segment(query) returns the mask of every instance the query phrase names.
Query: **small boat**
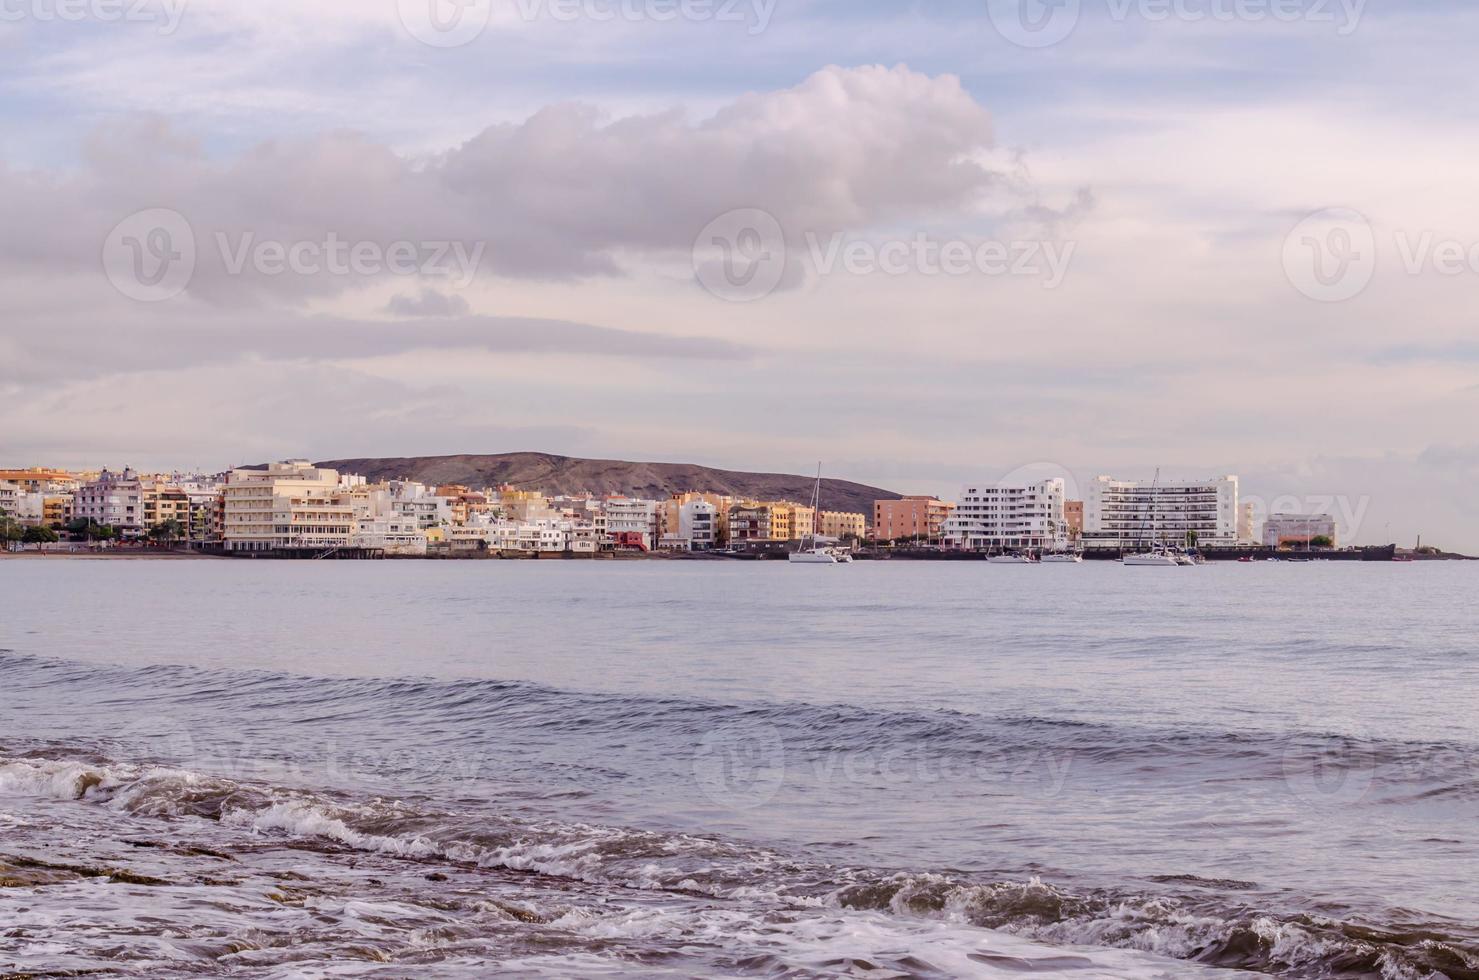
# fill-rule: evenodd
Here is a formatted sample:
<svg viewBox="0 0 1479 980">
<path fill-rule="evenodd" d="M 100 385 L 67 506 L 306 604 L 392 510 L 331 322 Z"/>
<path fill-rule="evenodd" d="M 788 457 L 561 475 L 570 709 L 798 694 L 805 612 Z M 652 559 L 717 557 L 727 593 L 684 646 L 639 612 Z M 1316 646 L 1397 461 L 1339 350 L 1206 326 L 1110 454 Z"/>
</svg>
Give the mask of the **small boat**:
<svg viewBox="0 0 1479 980">
<path fill-rule="evenodd" d="M 1039 563 L 1039 559 L 1029 553 L 1014 553 L 1010 554 L 989 555 L 986 562 L 994 564 L 1009 564 L 1018 565 Z"/>
<path fill-rule="evenodd" d="M 1040 561 L 1043 563 L 1082 563 L 1084 559 L 1082 554 L 1074 552 L 1052 552 L 1042 555 Z"/>
<path fill-rule="evenodd" d="M 1160 550 L 1128 555 L 1121 557 L 1121 564 L 1126 566 L 1149 567 L 1178 567 L 1181 563 L 1173 553 Z"/>
<path fill-rule="evenodd" d="M 1236 560 L 1240 563 L 1253 563 L 1256 561 L 1253 557 L 1244 555 Z"/>
</svg>

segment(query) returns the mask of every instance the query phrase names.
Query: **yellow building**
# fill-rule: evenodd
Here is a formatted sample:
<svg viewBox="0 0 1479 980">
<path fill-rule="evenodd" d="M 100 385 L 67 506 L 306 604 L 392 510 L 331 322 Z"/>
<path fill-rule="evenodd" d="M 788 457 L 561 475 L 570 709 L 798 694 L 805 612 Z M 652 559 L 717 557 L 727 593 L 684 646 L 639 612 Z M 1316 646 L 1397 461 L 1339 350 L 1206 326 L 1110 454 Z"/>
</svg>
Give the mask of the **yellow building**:
<svg viewBox="0 0 1479 980">
<path fill-rule="evenodd" d="M 823 536 L 840 540 L 851 535 L 861 539 L 866 536 L 867 524 L 867 517 L 862 513 L 822 511 L 818 520 L 818 533 Z"/>
<path fill-rule="evenodd" d="M 815 512 L 812 508 L 786 501 L 745 501 L 729 507 L 729 536 L 734 541 L 790 541 L 814 532 Z"/>
</svg>

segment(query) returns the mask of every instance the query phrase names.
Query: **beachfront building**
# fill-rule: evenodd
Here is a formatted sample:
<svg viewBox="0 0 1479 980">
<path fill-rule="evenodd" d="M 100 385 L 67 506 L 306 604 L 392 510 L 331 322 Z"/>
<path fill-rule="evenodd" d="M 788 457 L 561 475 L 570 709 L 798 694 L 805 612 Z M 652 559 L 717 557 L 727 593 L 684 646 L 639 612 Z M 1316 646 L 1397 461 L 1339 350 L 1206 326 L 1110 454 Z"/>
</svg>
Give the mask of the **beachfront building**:
<svg viewBox="0 0 1479 980">
<path fill-rule="evenodd" d="M 873 525 L 873 537 L 880 541 L 918 540 L 923 541 L 939 540 L 943 536 L 945 525 L 956 508 L 956 504 L 940 500 L 934 496 L 912 495 L 894 500 L 878 500 L 874 502 Z"/>
<path fill-rule="evenodd" d="M 744 501 L 731 506 L 729 513 L 729 534 L 733 543 L 756 541 L 789 541 L 798 539 L 801 535 L 815 533 L 816 512 L 809 507 L 784 501 Z"/>
<path fill-rule="evenodd" d="M 104 469 L 96 478 L 78 486 L 73 495 L 73 519 L 86 520 L 98 525 L 116 527 L 121 537 L 139 537 L 146 530 L 144 512 L 144 487 L 137 474 L 127 468 L 120 474 Z"/>
<path fill-rule="evenodd" d="M 1064 517 L 1068 536 L 1070 540 L 1076 542 L 1082 538 L 1084 523 L 1084 502 L 1079 500 L 1065 500 L 1064 507 Z"/>
<path fill-rule="evenodd" d="M 191 501 L 189 495 L 181 488 L 172 484 L 160 483 L 153 480 L 147 480 L 142 483 L 143 522 L 146 535 L 152 529 L 173 522 L 179 538 L 187 537 L 191 522 Z"/>
<path fill-rule="evenodd" d="M 864 514 L 853 512 L 821 511 L 817 521 L 817 532 L 820 536 L 840 541 L 851 537 L 861 540 L 867 536 L 867 519 Z"/>
<path fill-rule="evenodd" d="M 1281 513 L 1270 515 L 1265 521 L 1263 529 L 1263 544 L 1268 547 L 1281 548 L 1307 548 L 1315 538 L 1327 538 L 1331 547 L 1338 547 L 1339 537 L 1337 524 L 1333 518 L 1324 514 L 1307 515 Z"/>
<path fill-rule="evenodd" d="M 1051 550 L 1065 547 L 1068 541 L 1064 515 L 1065 483 L 1060 477 L 1036 482 L 972 486 L 963 488 L 958 506 L 943 527 L 946 548 L 973 551 L 1002 552 Z"/>
<path fill-rule="evenodd" d="M 264 470 L 232 470 L 223 489 L 223 537 L 226 551 L 266 551 L 291 548 L 331 548 L 348 545 L 357 527 L 349 479 L 342 482 L 337 470 L 317 468 L 305 460 L 291 460 L 268 465 Z"/>
<path fill-rule="evenodd" d="M 651 551 L 655 546 L 659 537 L 658 520 L 658 503 L 654 501 L 617 496 L 611 496 L 604 499 L 607 538 L 617 547 L 645 551 Z"/>
<path fill-rule="evenodd" d="M 353 533 L 350 540 L 351 546 L 359 548 L 380 549 L 389 554 L 415 556 L 426 555 L 428 546 L 428 537 L 415 518 L 397 514 L 356 517 Z"/>
<path fill-rule="evenodd" d="M 682 543 L 680 547 L 692 551 L 711 551 L 717 546 L 719 531 L 719 508 L 712 502 L 702 499 L 692 499 L 680 505 L 678 513 L 678 527 L 677 538 Z"/>
<path fill-rule="evenodd" d="M 1239 543 L 1239 480 L 1232 475 L 1205 480 L 1181 481 L 1152 480 L 1130 481 L 1099 475 L 1087 486 L 1083 539 L 1085 547 L 1122 550 L 1146 548 L 1161 543 L 1171 546 L 1234 547 Z"/>
</svg>

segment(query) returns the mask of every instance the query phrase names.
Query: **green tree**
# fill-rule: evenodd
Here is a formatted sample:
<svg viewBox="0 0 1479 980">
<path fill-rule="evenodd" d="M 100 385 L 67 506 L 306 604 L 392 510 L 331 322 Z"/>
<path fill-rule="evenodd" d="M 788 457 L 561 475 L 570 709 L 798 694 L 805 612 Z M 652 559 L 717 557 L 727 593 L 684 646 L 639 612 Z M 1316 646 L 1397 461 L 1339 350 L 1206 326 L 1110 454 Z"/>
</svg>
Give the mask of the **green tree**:
<svg viewBox="0 0 1479 980">
<path fill-rule="evenodd" d="M 12 543 L 22 541 L 25 533 L 20 524 L 3 512 L 0 512 L 0 542 L 4 542 L 8 546 Z"/>
<path fill-rule="evenodd" d="M 1334 547 L 1334 542 L 1329 536 L 1319 535 L 1311 538 L 1309 542 L 1310 547 L 1315 548 L 1330 548 Z"/>
<path fill-rule="evenodd" d="M 167 544 L 183 536 L 183 529 L 177 520 L 171 519 L 159 523 L 151 527 L 148 532 L 150 539 Z"/>
<path fill-rule="evenodd" d="M 22 541 L 26 543 L 32 543 L 40 545 L 43 551 L 46 544 L 55 543 L 60 539 L 58 534 L 53 529 L 43 526 L 35 526 L 24 529 Z"/>
</svg>

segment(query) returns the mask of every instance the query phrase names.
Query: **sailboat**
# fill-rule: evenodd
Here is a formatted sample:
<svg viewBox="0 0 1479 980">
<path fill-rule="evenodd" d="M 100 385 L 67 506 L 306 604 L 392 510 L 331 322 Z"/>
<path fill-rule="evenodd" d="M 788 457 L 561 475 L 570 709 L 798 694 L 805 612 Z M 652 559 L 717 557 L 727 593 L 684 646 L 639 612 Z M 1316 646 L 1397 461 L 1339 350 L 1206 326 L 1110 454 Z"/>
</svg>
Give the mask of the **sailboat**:
<svg viewBox="0 0 1479 980">
<path fill-rule="evenodd" d="M 1039 559 L 1044 563 L 1082 563 L 1084 558 L 1081 550 L 1071 549 L 1068 543 L 1070 539 L 1066 523 L 1059 534 L 1056 523 L 1052 523 L 1050 527 L 1056 540 L 1062 542 L 1059 546 L 1050 551 L 1044 552 Z"/>
<path fill-rule="evenodd" d="M 818 539 L 815 526 L 819 505 L 821 466 L 819 462 L 816 481 L 811 502 L 811 510 L 813 517 L 813 525 L 809 535 L 804 533 L 800 538 L 797 549 L 788 555 L 788 562 L 802 564 L 831 564 L 852 563 L 853 557 L 847 550 L 822 545 Z M 811 545 L 807 546 L 807 538 L 810 537 Z"/>
<path fill-rule="evenodd" d="M 1167 548 L 1160 539 L 1159 524 L 1156 503 L 1157 497 L 1155 492 L 1159 481 L 1159 469 L 1157 469 L 1151 490 L 1150 503 L 1152 526 L 1152 535 L 1151 546 L 1147 551 L 1122 556 L 1121 561 L 1122 565 L 1140 567 L 1179 567 L 1182 563 L 1174 552 Z"/>
</svg>

